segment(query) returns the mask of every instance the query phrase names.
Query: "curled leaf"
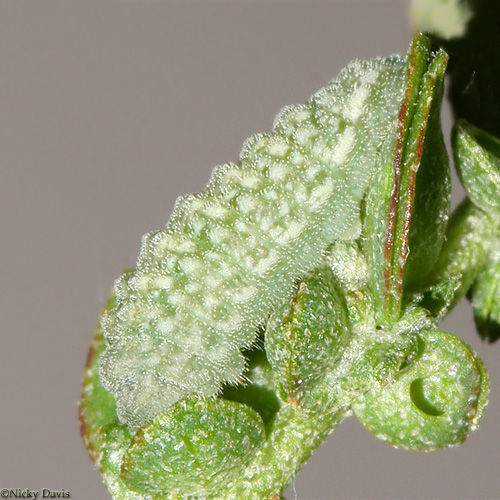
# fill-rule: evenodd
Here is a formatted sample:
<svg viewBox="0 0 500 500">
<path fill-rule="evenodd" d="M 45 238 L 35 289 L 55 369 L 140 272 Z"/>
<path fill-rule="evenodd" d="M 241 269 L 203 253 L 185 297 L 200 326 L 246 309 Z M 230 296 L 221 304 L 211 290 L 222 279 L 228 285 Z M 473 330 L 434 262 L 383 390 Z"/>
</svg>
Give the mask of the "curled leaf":
<svg viewBox="0 0 500 500">
<path fill-rule="evenodd" d="M 487 402 L 489 387 L 487 372 L 481 361 L 466 344 L 453 335 L 438 331 L 422 331 L 420 337 L 421 345 L 416 358 L 401 370 L 398 380 L 394 383 L 368 392 L 353 405 L 353 409 L 360 422 L 372 433 L 396 447 L 417 450 L 427 450 L 458 445 L 462 443 L 470 432 L 476 429 Z"/>
</svg>

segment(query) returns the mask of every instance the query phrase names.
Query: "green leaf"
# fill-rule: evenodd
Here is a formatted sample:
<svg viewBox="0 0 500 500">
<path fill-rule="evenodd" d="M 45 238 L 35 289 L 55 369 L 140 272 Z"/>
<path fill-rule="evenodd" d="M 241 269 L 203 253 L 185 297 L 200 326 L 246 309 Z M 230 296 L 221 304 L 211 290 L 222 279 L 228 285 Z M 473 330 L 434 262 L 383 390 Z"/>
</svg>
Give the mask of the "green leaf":
<svg viewBox="0 0 500 500">
<path fill-rule="evenodd" d="M 389 232 L 389 216 L 391 208 L 394 174 L 392 161 L 387 161 L 388 157 L 393 159 L 394 145 L 392 138 L 387 138 L 381 146 L 381 153 L 377 159 L 376 171 L 372 184 L 367 193 L 364 203 L 363 231 L 361 241 L 369 272 L 369 282 L 370 294 L 373 298 L 379 321 L 383 323 L 390 285 L 390 279 L 387 271 L 391 258 L 392 250 L 386 246 Z"/>
<path fill-rule="evenodd" d="M 500 220 L 500 140 L 485 132 L 461 119 L 454 129 L 453 139 L 456 169 L 468 197 L 478 207 Z"/>
<path fill-rule="evenodd" d="M 403 100 L 400 105 L 397 131 L 395 135 L 386 137 L 384 141 L 379 147 L 379 153 L 376 159 L 377 163 L 373 180 L 365 198 L 362 236 L 363 248 L 371 274 L 370 284 L 378 317 L 382 319 L 381 315 L 390 308 L 389 304 L 390 296 L 393 291 L 393 277 L 391 273 L 391 266 L 394 250 L 394 237 L 401 170 L 403 166 L 404 150 L 410 129 L 412 119 L 419 97 L 420 87 L 423 76 L 427 69 L 430 55 L 430 41 L 424 37 L 416 34 L 409 49 L 409 56 L 407 62 Z"/>
<path fill-rule="evenodd" d="M 96 439 L 96 443 L 100 450 L 99 461 L 99 467 L 105 483 L 111 496 L 115 500 L 144 500 L 143 492 L 131 491 L 121 477 L 121 465 L 123 457 L 132 440 L 132 436 L 126 426 L 117 423 L 100 427 Z"/>
<path fill-rule="evenodd" d="M 348 325 L 345 299 L 335 281 L 332 271 L 327 266 L 316 270 L 300 282 L 291 303 L 276 310 L 269 319 L 265 337 L 265 345 L 268 358 L 280 384 L 284 398 L 293 404 L 298 404 L 306 392 L 312 388 L 323 376 L 327 367 L 332 365 L 341 355 L 343 347 L 348 343 L 350 336 Z"/>
<path fill-rule="evenodd" d="M 500 246 L 498 243 L 489 255 L 485 270 L 478 275 L 474 284 L 471 290 L 471 297 L 474 313 L 476 325 L 482 338 L 494 343 L 500 336 Z"/>
<path fill-rule="evenodd" d="M 393 313 L 401 308 L 402 293 L 407 279 L 412 279 L 408 285 L 414 287 L 421 284 L 437 259 L 440 251 L 448 218 L 449 200 L 449 179 L 447 158 L 441 133 L 439 117 L 444 79 L 448 57 L 443 51 L 439 51 L 430 62 L 428 68 L 421 81 L 418 97 L 408 134 L 404 144 L 393 236 L 393 249 L 390 275 L 392 279 L 389 300 Z M 440 188 L 427 192 L 416 193 L 417 186 L 426 191 L 429 177 L 433 178 L 432 182 L 445 182 Z M 425 169 L 422 181 L 417 184 L 417 176 L 422 165 Z M 418 225 L 414 226 L 415 208 L 419 209 Z M 428 163 L 423 164 L 425 147 L 427 141 L 426 159 Z M 412 259 L 408 262 L 409 255 L 413 255 Z"/>
<path fill-rule="evenodd" d="M 381 146 L 377 172 L 365 201 L 363 228 L 363 247 L 372 276 L 371 285 L 378 322 L 399 320 L 404 281 L 406 277 L 414 287 L 429 272 L 438 255 L 443 239 L 449 203 L 449 186 L 447 158 L 440 130 L 439 115 L 443 81 L 447 60 L 445 52 L 432 53 L 429 40 L 421 35 L 416 35 L 410 48 L 405 85 L 405 96 L 400 110 L 397 139 L 395 143 L 388 140 Z M 442 183 L 440 187 L 428 193 L 426 183 L 430 177 Z M 405 272 L 411 242 L 413 255 L 409 263 L 410 269 Z M 412 214 L 416 204 L 416 224 L 412 229 Z M 423 260 L 428 270 L 415 272 Z M 417 175 L 423 161 L 423 172 L 419 180 Z"/>
<path fill-rule="evenodd" d="M 371 391 L 363 396 L 352 406 L 359 421 L 372 433 L 396 447 L 414 450 L 427 450 L 458 445 L 462 443 L 470 432 L 476 429 L 487 402 L 489 385 L 487 373 L 481 361 L 464 342 L 450 334 L 437 331 L 421 331 L 420 336 L 421 346 L 417 358 L 401 370 L 398 380 L 394 383 Z"/>
<path fill-rule="evenodd" d="M 428 89 L 427 96 L 433 95 L 426 129 L 420 166 L 417 171 L 412 215 L 409 236 L 409 253 L 404 272 L 404 284 L 405 292 L 409 290 L 421 290 L 428 279 L 434 265 L 437 261 L 444 242 L 449 216 L 451 196 L 451 184 L 449 163 L 442 132 L 440 114 L 443 91 L 444 75 L 447 58 L 442 52 L 434 61 L 426 78 Z M 417 115 L 413 120 L 420 120 Z M 426 98 L 424 91 L 422 101 Z M 422 146 L 417 144 L 417 150 Z"/>
<path fill-rule="evenodd" d="M 125 455 L 122 466 L 122 477 L 127 485 L 134 490 L 151 494 L 178 494 L 182 496 L 205 496 L 217 493 L 238 477 L 246 463 L 253 457 L 264 440 L 264 430 L 261 418 L 255 411 L 245 405 L 220 399 L 200 399 L 192 397 L 178 403 L 139 429 Z"/>
<path fill-rule="evenodd" d="M 497 237 L 498 225 L 482 210 L 474 206 L 469 200 L 465 200 L 453 213 L 446 232 L 446 240 L 437 263 L 433 270 L 432 283 L 422 295 L 418 303 L 440 319 L 463 297 L 470 287 L 478 274 L 484 268 L 490 249 Z"/>
</svg>

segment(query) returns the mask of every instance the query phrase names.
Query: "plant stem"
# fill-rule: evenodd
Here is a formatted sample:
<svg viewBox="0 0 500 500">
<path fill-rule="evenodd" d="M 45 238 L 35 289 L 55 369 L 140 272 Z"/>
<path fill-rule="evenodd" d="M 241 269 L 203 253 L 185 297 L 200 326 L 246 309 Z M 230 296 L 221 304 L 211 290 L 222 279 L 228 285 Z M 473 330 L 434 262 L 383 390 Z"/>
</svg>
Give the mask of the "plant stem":
<svg viewBox="0 0 500 500">
<path fill-rule="evenodd" d="M 265 445 L 246 468 L 242 476 L 232 483 L 222 495 L 223 498 L 269 499 L 275 495 L 279 495 L 293 479 L 298 471 L 310 457 L 314 451 L 349 413 L 348 408 L 332 408 L 325 413 L 322 406 L 315 410 L 305 410 L 288 403 L 283 405 L 277 414 L 271 428 L 270 434 Z"/>
</svg>

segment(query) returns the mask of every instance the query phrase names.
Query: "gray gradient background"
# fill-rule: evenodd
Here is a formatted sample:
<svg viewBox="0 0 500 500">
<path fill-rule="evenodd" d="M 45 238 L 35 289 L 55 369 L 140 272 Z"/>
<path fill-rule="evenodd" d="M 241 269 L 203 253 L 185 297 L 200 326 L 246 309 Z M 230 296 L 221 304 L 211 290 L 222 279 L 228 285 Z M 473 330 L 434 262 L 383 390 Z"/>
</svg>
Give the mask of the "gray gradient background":
<svg viewBox="0 0 500 500">
<path fill-rule="evenodd" d="M 111 2 L 1 1 L 0 6 L 0 315 L 2 323 L 0 351 L 0 487 L 67 488 L 74 499 L 95 500 L 108 498 L 98 473 L 94 471 L 78 434 L 77 401 L 85 356 L 100 308 L 112 284 L 122 270 L 134 264 L 142 234 L 165 224 L 177 195 L 202 189 L 213 165 L 237 158 L 242 141 L 253 132 L 269 130 L 274 115 L 283 105 L 302 101 L 336 74 L 349 60 L 405 51 L 410 35 L 405 0 L 326 1 L 263 1 Z M 464 303 L 445 323 L 445 328 L 467 340 L 491 369 L 492 399 L 480 430 L 458 449 L 421 454 L 395 450 L 371 436 L 352 417 L 342 424 L 306 466 L 286 493 L 292 499 L 351 498 L 499 498 L 498 412 L 500 403 L 499 346 L 483 344 L 475 333 L 469 305 Z"/>
</svg>

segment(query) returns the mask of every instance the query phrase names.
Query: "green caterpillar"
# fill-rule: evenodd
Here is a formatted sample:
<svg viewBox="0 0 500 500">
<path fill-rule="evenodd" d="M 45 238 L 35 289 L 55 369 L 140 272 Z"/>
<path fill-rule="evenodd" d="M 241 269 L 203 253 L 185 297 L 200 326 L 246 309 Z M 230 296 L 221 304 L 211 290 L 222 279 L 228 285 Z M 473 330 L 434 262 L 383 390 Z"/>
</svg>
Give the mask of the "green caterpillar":
<svg viewBox="0 0 500 500">
<path fill-rule="evenodd" d="M 204 192 L 179 198 L 166 229 L 144 235 L 136 270 L 123 274 L 115 283 L 115 305 L 103 314 L 101 324 L 106 343 L 100 366 L 100 377 L 105 388 L 115 396 L 120 421 L 135 429 L 189 394 L 208 396 L 217 394 L 225 383 L 236 383 L 242 380 L 246 360 L 240 351 L 255 344 L 258 329 L 275 309 L 290 297 L 296 281 L 320 264 L 328 247 L 334 242 L 359 238 L 361 228 L 360 209 L 364 194 L 382 158 L 393 153 L 397 136 L 398 114 L 403 98 L 406 58 L 394 56 L 350 63 L 335 80 L 312 96 L 305 105 L 285 107 L 276 118 L 272 133 L 254 135 L 244 145 L 238 163 L 216 167 Z"/>
</svg>

